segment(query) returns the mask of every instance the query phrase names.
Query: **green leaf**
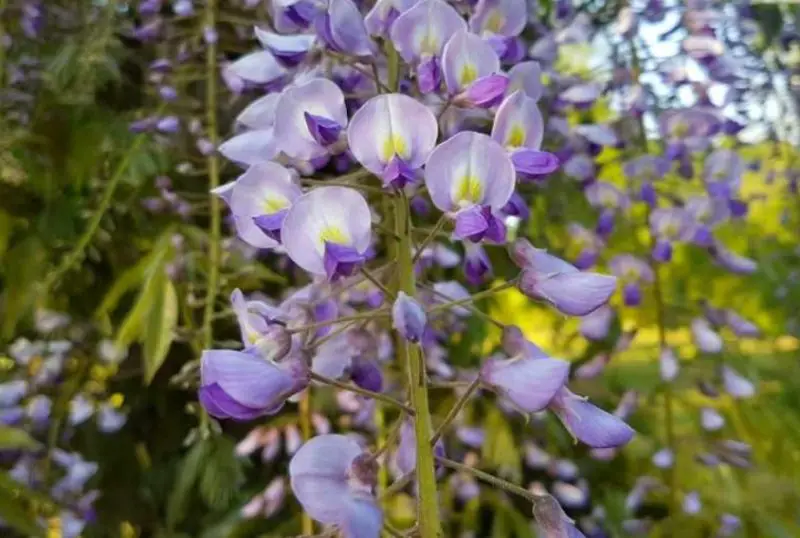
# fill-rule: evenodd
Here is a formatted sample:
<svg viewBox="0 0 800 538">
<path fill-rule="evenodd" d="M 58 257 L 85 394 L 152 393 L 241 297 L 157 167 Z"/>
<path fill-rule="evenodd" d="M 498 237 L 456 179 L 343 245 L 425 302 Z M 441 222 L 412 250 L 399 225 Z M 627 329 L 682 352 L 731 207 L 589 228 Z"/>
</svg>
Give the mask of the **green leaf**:
<svg viewBox="0 0 800 538">
<path fill-rule="evenodd" d="M 244 478 L 241 463 L 235 455 L 235 443 L 230 438 L 222 436 L 213 437 L 214 447 L 206 463 L 200 482 L 200 494 L 205 503 L 214 510 L 221 510 L 227 508 L 234 499 L 236 493 Z"/>
<path fill-rule="evenodd" d="M 4 522 L 24 535 L 32 538 L 44 536 L 43 530 L 37 524 L 36 519 L 32 513 L 28 510 L 21 496 L 17 495 L 14 490 L 4 488 L 0 488 L 0 517 Z"/>
<path fill-rule="evenodd" d="M 167 503 L 166 523 L 169 529 L 174 529 L 185 517 L 193 492 L 210 452 L 214 448 L 211 439 L 204 439 L 195 444 L 185 456 L 177 472 L 177 477 Z"/>
<path fill-rule="evenodd" d="M 30 237 L 13 247 L 7 252 L 2 268 L 5 274 L 4 285 L 5 290 L 2 308 L 2 339 L 9 339 L 14 335 L 17 324 L 30 307 L 34 298 L 35 288 L 34 284 L 39 280 L 46 260 L 46 252 L 40 241 L 35 237 Z"/>
<path fill-rule="evenodd" d="M 0 425 L 0 450 L 35 450 L 40 447 L 40 443 L 33 438 L 24 430 Z"/>
<path fill-rule="evenodd" d="M 159 285 L 160 289 L 156 289 L 155 299 L 151 305 L 144 331 L 143 339 L 144 345 L 144 377 L 146 385 L 150 383 L 166 358 L 168 352 L 174 338 L 174 332 L 178 319 L 178 299 L 173 283 L 167 277 L 165 273 L 161 273 Z"/>
</svg>

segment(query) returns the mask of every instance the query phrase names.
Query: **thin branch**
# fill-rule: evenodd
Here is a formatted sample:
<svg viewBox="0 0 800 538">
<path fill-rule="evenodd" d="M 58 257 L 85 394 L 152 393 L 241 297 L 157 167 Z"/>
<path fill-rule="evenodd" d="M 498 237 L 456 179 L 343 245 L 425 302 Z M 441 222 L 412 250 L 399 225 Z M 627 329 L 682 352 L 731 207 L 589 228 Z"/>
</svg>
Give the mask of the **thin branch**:
<svg viewBox="0 0 800 538">
<path fill-rule="evenodd" d="M 381 310 L 364 312 L 348 316 L 339 317 L 335 319 L 311 323 L 295 328 L 288 329 L 288 332 L 292 334 L 304 332 L 337 324 L 351 321 L 366 320 L 382 317 L 387 317 L 391 315 L 390 311 L 387 309 L 379 309 Z"/>
<path fill-rule="evenodd" d="M 540 497 L 525 489 L 517 485 L 480 470 L 472 468 L 466 465 L 443 457 L 435 456 L 438 463 L 455 470 L 468 473 L 483 481 L 493 485 L 503 490 L 520 496 L 533 503 L 537 501 Z"/>
<path fill-rule="evenodd" d="M 455 419 L 460 412 L 464 407 L 470 398 L 478 388 L 480 384 L 480 376 L 476 376 L 476 378 L 468 385 L 466 390 L 450 410 L 445 418 L 435 432 L 431 440 L 431 445 L 435 445 L 445 431 Z"/>
<path fill-rule="evenodd" d="M 416 263 L 422 255 L 425 248 L 434 240 L 438 233 L 444 226 L 448 219 L 445 214 L 443 214 L 436 223 L 434 227 L 420 244 L 418 245 L 417 250 L 412 260 L 412 264 L 416 264 Z"/>
<path fill-rule="evenodd" d="M 329 385 L 340 389 L 348 391 L 381 401 L 399 408 L 408 414 L 413 416 L 415 414 L 414 409 L 390 396 L 380 393 L 361 388 L 354 384 L 342 382 L 321 375 L 311 371 L 310 374 L 311 379 L 323 384 Z"/>
</svg>

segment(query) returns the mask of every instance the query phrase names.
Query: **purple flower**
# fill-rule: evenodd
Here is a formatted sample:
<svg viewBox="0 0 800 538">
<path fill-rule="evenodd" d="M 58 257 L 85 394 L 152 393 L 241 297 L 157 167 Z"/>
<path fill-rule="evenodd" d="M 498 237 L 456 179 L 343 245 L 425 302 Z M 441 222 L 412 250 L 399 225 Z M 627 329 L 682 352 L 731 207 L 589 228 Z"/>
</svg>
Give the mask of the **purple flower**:
<svg viewBox="0 0 800 538">
<path fill-rule="evenodd" d="M 586 398 L 575 395 L 564 386 L 555 396 L 549 406 L 574 437 L 593 448 L 609 448 L 621 446 L 629 442 L 635 433 L 633 429 L 617 417 L 608 413 L 588 402 Z"/>
<path fill-rule="evenodd" d="M 483 364 L 480 371 L 480 377 L 482 384 L 506 398 L 517 408 L 524 413 L 533 413 L 543 410 L 567 381 L 570 367 L 566 361 L 538 355 L 521 354 L 509 359 L 490 359 Z"/>
<path fill-rule="evenodd" d="M 516 240 L 512 247 L 512 259 L 523 269 L 519 284 L 520 290 L 530 297 L 550 302 L 557 310 L 567 315 L 584 316 L 592 312 L 607 302 L 616 289 L 617 279 L 612 276 L 580 271 L 566 262 L 549 254 L 544 250 L 533 247 L 527 240 Z"/>
<path fill-rule="evenodd" d="M 271 162 L 263 162 L 252 166 L 236 180 L 230 191 L 229 204 L 234 218 L 237 234 L 242 240 L 257 248 L 274 248 L 282 242 L 280 233 L 283 221 L 290 207 L 303 194 L 289 170 L 278 164 Z"/>
<path fill-rule="evenodd" d="M 536 101 L 521 91 L 516 91 L 505 99 L 497 110 L 491 134 L 492 138 L 505 147 L 511 154 L 512 161 L 518 173 L 526 177 L 537 177 L 551 173 L 556 170 L 559 164 L 558 159 L 549 153 L 540 151 L 544 130 L 543 120 Z"/>
<path fill-rule="evenodd" d="M 24 380 L 18 379 L 0 383 L 0 408 L 16 406 L 20 402 L 27 392 L 28 388 L 28 383 Z"/>
<path fill-rule="evenodd" d="M 282 94 L 277 92 L 267 94 L 251 103 L 237 116 L 236 123 L 247 127 L 251 129 L 265 129 L 273 126 L 274 123 L 277 104 Z"/>
<path fill-rule="evenodd" d="M 440 58 L 444 47 L 453 34 L 466 28 L 466 23 L 452 6 L 442 0 L 422 0 L 399 16 L 392 26 L 390 34 L 393 43 L 399 54 L 407 63 L 414 65 L 432 58 Z"/>
<path fill-rule="evenodd" d="M 601 181 L 597 181 L 585 188 L 585 195 L 590 204 L 594 207 L 601 209 L 601 212 L 596 229 L 597 234 L 601 237 L 607 237 L 613 231 L 615 215 L 617 211 L 627 209 L 629 202 L 628 197 L 620 190 L 612 184 Z"/>
<path fill-rule="evenodd" d="M 288 255 L 295 263 L 310 273 L 317 275 L 326 275 L 329 280 L 354 274 L 366 259 L 366 253 L 371 241 L 371 215 L 369 207 L 363 196 L 357 191 L 348 187 L 319 187 L 298 198 L 286 214 L 281 230 L 281 236 Z"/>
<path fill-rule="evenodd" d="M 724 427 L 725 421 L 724 417 L 712 408 L 705 407 L 701 409 L 701 425 L 703 429 L 710 432 L 713 431 L 717 431 Z"/>
<path fill-rule="evenodd" d="M 696 515 L 701 511 L 702 507 L 702 503 L 699 496 L 699 493 L 695 491 L 690 491 L 685 495 L 683 499 L 682 504 L 683 511 L 687 514 L 692 515 Z"/>
<path fill-rule="evenodd" d="M 539 534 L 545 537 L 562 538 L 586 538 L 575 526 L 570 518 L 564 512 L 559 503 L 555 498 L 546 494 L 537 496 L 536 500 L 533 504 L 533 515 L 538 528 Z"/>
<path fill-rule="evenodd" d="M 732 310 L 724 310 L 724 323 L 738 336 L 742 338 L 757 338 L 761 336 L 761 331 L 757 325 L 741 316 Z"/>
<path fill-rule="evenodd" d="M 508 86 L 509 80 L 505 75 L 499 74 L 490 74 L 476 80 L 467 86 L 464 91 L 454 97 L 454 104 L 468 108 L 491 108 L 499 104 L 502 100 L 506 92 Z"/>
<path fill-rule="evenodd" d="M 392 318 L 393 326 L 403 337 L 412 342 L 416 343 L 420 341 L 425 330 L 427 319 L 425 312 L 421 305 L 414 299 L 410 297 L 404 292 L 400 291 L 393 305 L 392 312 Z"/>
<path fill-rule="evenodd" d="M 509 85 L 506 91 L 509 96 L 517 91 L 521 91 L 528 97 L 537 102 L 541 97 L 543 92 L 543 86 L 541 80 L 541 68 L 538 62 L 534 61 L 526 61 L 515 64 L 508 72 Z"/>
<path fill-rule="evenodd" d="M 478 285 L 485 281 L 492 273 L 492 267 L 491 262 L 485 250 L 482 245 L 475 243 L 465 243 L 464 271 L 467 281 L 471 284 Z"/>
<path fill-rule="evenodd" d="M 291 345 L 289 334 L 281 322 L 275 323 L 283 317 L 280 309 L 271 306 L 262 301 L 247 300 L 238 288 L 231 293 L 231 306 L 240 328 L 242 341 L 245 347 L 256 346 L 271 360 L 278 360 L 287 354 Z"/>
<path fill-rule="evenodd" d="M 725 391 L 734 398 L 739 399 L 745 399 L 754 396 L 756 391 L 753 383 L 748 379 L 740 375 L 736 370 L 726 365 L 722 367 L 722 378 Z"/>
<path fill-rule="evenodd" d="M 416 4 L 419 0 L 378 0 L 367 14 L 364 20 L 365 26 L 370 35 L 380 37 L 387 37 L 393 24 L 397 19 L 399 15 L 405 12 Z"/>
<path fill-rule="evenodd" d="M 734 253 L 715 240 L 714 243 L 708 248 L 718 264 L 729 271 L 739 274 L 753 274 L 758 268 L 756 261 Z"/>
<path fill-rule="evenodd" d="M 201 358 L 201 385 L 199 391 L 199 399 L 210 415 L 223 419 L 248 420 L 279 411 L 288 397 L 304 389 L 308 383 L 308 369 L 303 359 L 299 357 L 292 357 L 280 362 L 275 362 L 260 356 L 256 347 L 243 352 L 231 350 L 205 350 Z"/>
<path fill-rule="evenodd" d="M 478 36 L 462 29 L 452 35 L 444 47 L 442 54 L 442 68 L 447 89 L 451 95 L 457 95 L 466 92 L 472 85 L 481 80 L 490 80 L 489 77 L 496 76 L 500 71 L 500 63 L 497 54 L 492 47 Z M 498 100 L 502 98 L 507 87 L 507 81 L 503 87 L 494 87 L 494 95 Z"/>
<path fill-rule="evenodd" d="M 308 53 L 316 43 L 316 36 L 308 34 L 302 34 L 284 35 L 266 31 L 256 27 L 255 30 L 256 37 L 262 45 L 268 50 L 287 67 L 293 67 L 301 63 Z"/>
<path fill-rule="evenodd" d="M 455 234 L 458 238 L 479 241 L 485 237 L 498 242 L 504 240 L 505 232 L 503 224 L 494 214 L 504 207 L 514 192 L 515 181 L 513 164 L 503 148 L 487 135 L 466 131 L 457 134 L 434 149 L 427 161 L 425 168 L 425 182 L 434 205 L 441 210 L 455 216 Z"/>
<path fill-rule="evenodd" d="M 339 142 L 347 123 L 347 112 L 343 93 L 335 83 L 325 79 L 315 78 L 301 84 L 287 88 L 281 95 L 276 105 L 274 129 L 274 136 L 280 149 L 289 157 L 303 161 L 309 161 L 343 149 L 343 142 Z"/>
<path fill-rule="evenodd" d="M 579 108 L 584 108 L 592 105 L 602 94 L 603 89 L 599 83 L 593 82 L 578 84 L 569 87 L 559 95 L 559 99 L 564 102 Z"/>
<path fill-rule="evenodd" d="M 673 451 L 668 448 L 664 448 L 653 454 L 652 459 L 653 464 L 660 469 L 667 469 L 671 468 L 674 464 L 674 455 Z"/>
<path fill-rule="evenodd" d="M 356 4 L 351 0 L 329 0 L 326 11 L 316 19 L 315 24 L 317 32 L 320 38 L 331 49 L 348 55 L 368 57 L 373 55 L 374 47 L 365 27 L 363 19 Z"/>
<path fill-rule="evenodd" d="M 661 379 L 666 382 L 671 382 L 676 378 L 679 372 L 679 362 L 672 349 L 668 347 L 665 347 L 661 349 L 659 357 L 659 367 Z"/>
<path fill-rule="evenodd" d="M 671 260 L 672 256 L 672 242 L 685 239 L 691 231 L 691 221 L 687 213 L 681 208 L 660 208 L 653 211 L 650 215 L 650 225 L 651 231 L 656 238 L 656 242 L 651 253 L 652 258 L 656 261 L 661 262 L 667 262 Z"/>
<path fill-rule="evenodd" d="M 511 37 L 516 36 L 522 32 L 528 20 L 528 10 L 526 0 L 478 0 L 473 13 L 469 20 L 469 28 L 473 33 L 483 36 L 504 36 Z"/>
<path fill-rule="evenodd" d="M 722 339 L 705 318 L 699 317 L 693 319 L 691 323 L 691 329 L 695 345 L 701 351 L 705 353 L 718 353 L 722 351 L 723 343 Z"/>
<path fill-rule="evenodd" d="M 377 465 L 370 455 L 364 452 L 357 442 L 347 436 L 330 434 L 316 437 L 305 443 L 292 458 L 289 467 L 289 473 L 292 490 L 306 513 L 320 523 L 337 526 L 346 538 L 379 538 L 384 518 L 373 493 L 376 482 Z"/>
<path fill-rule="evenodd" d="M 416 469 L 417 461 L 416 441 L 415 432 L 413 425 L 410 421 L 404 421 L 401 426 L 400 431 L 399 442 L 392 461 L 395 471 L 400 475 L 404 475 L 412 472 Z M 434 448 L 434 454 L 438 456 L 444 456 L 444 444 L 440 438 Z"/>
<path fill-rule="evenodd" d="M 287 75 L 286 69 L 281 65 L 270 51 L 266 50 L 262 50 L 244 55 L 223 69 L 223 75 L 227 80 L 229 85 L 234 83 L 234 87 L 238 87 L 243 86 L 245 82 L 261 85 L 267 85 Z"/>
<path fill-rule="evenodd" d="M 616 256 L 610 260 L 609 267 L 613 274 L 619 278 L 623 284 L 623 295 L 624 301 L 627 306 L 638 306 L 641 302 L 641 294 L 640 285 L 642 282 L 651 283 L 654 279 L 654 275 L 652 270 L 646 262 L 632 255 L 624 254 Z"/>
<path fill-rule="evenodd" d="M 435 146 L 438 133 L 438 125 L 435 117 L 429 109 L 411 97 L 399 94 L 379 95 L 371 99 L 354 114 L 347 132 L 347 136 L 351 153 L 366 169 L 379 176 L 386 186 L 401 188 L 416 178 L 417 172 L 422 166 Z"/>
</svg>

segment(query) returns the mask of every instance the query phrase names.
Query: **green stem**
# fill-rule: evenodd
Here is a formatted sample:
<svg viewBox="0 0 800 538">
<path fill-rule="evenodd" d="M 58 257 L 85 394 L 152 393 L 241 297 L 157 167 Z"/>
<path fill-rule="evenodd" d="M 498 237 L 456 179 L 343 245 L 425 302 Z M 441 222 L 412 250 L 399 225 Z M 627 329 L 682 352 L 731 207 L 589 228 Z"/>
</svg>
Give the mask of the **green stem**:
<svg viewBox="0 0 800 538">
<path fill-rule="evenodd" d="M 325 327 L 332 325 L 351 321 L 355 321 L 369 319 L 373 319 L 391 315 L 389 310 L 383 310 L 364 312 L 348 316 L 344 316 L 334 319 L 307 324 L 296 328 L 292 328 L 287 331 L 290 333 L 298 333 Z"/>
<path fill-rule="evenodd" d="M 427 310 L 428 313 L 436 312 L 449 309 L 458 306 L 465 306 L 472 302 L 485 298 L 490 297 L 500 292 L 515 286 L 516 282 L 513 280 L 474 294 L 467 298 L 459 300 L 446 302 L 432 307 Z M 449 298 L 445 294 L 434 291 L 435 295 L 445 298 Z M 429 289 L 433 292 L 433 287 Z"/>
<path fill-rule="evenodd" d="M 312 437 L 312 416 L 311 392 L 310 388 L 304 391 L 299 403 L 299 414 L 301 431 L 303 440 L 306 441 Z M 304 534 L 314 534 L 314 525 L 313 521 L 307 513 L 303 510 L 301 518 L 301 532 Z"/>
<path fill-rule="evenodd" d="M 444 420 L 439 426 L 431 439 L 431 444 L 433 447 L 441 437 L 445 431 L 454 420 L 466 404 L 472 395 L 478 388 L 480 384 L 480 376 L 477 376 L 467 387 L 465 391 L 459 399 L 450 410 Z"/>
<path fill-rule="evenodd" d="M 423 358 L 419 347 L 399 337 L 398 342 L 398 361 L 406 367 L 412 406 L 415 412 L 414 421 L 417 460 L 416 465 L 416 477 L 419 490 L 417 510 L 421 538 L 437 538 L 442 537 L 437 486 L 434 465 L 434 456 L 430 440 L 432 436 L 432 429 L 428 398 L 427 379 Z M 416 297 L 416 285 L 412 257 L 408 201 L 402 196 L 397 196 L 394 205 L 394 218 L 396 234 L 400 237 L 397 254 L 397 288 L 412 297 Z"/>
<path fill-rule="evenodd" d="M 415 415 L 415 410 L 402 402 L 382 393 L 374 392 L 360 387 L 354 384 L 347 383 L 323 376 L 312 371 L 310 373 L 311 379 L 323 384 L 329 385 L 340 389 L 345 390 L 392 405 L 404 411 L 410 415 Z"/>
<path fill-rule="evenodd" d="M 536 502 L 540 497 L 517 485 L 494 476 L 488 473 L 473 468 L 461 463 L 442 457 L 437 456 L 435 460 L 444 466 L 452 469 L 470 474 L 483 481 L 493 485 L 508 492 L 522 497 L 531 502 Z"/>
<path fill-rule="evenodd" d="M 389 289 L 374 275 L 365 268 L 362 267 L 360 271 L 362 275 L 379 289 L 385 295 L 388 300 L 393 300 L 396 298 L 396 294 Z"/>
<path fill-rule="evenodd" d="M 417 250 L 412 260 L 412 264 L 417 264 L 416 263 L 422 255 L 425 248 L 434 240 L 438 233 L 444 226 L 448 219 L 445 214 L 442 214 L 434 227 L 425 238 L 418 246 Z"/>
</svg>

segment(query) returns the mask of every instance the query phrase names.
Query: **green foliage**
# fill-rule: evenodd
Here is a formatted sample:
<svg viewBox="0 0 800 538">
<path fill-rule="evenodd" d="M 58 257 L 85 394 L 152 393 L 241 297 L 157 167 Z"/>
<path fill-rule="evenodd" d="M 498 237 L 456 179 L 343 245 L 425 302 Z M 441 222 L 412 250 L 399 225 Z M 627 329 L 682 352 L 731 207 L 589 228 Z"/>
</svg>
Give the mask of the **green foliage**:
<svg viewBox="0 0 800 538">
<path fill-rule="evenodd" d="M 32 437 L 24 430 L 7 426 L 0 425 L 0 450 L 35 450 L 41 447 L 41 444 Z"/>
</svg>

